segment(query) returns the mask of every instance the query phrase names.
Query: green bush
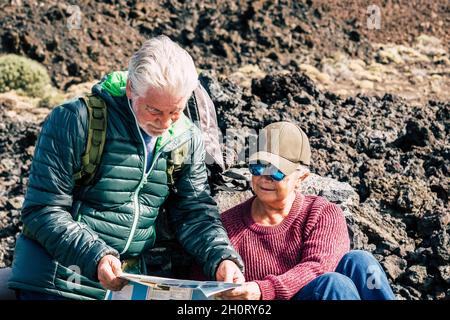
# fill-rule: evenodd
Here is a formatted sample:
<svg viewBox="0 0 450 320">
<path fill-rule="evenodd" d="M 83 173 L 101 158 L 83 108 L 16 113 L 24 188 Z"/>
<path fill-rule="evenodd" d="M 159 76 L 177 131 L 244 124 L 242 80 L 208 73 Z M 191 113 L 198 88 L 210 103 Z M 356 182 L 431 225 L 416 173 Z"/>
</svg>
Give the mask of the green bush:
<svg viewBox="0 0 450 320">
<path fill-rule="evenodd" d="M 40 64 L 39 63 L 28 58 L 12 54 L 7 54 L 9 55 L 0 56 L 0 92 L 6 92 L 11 90 L 15 90 L 28 96 L 35 97 L 42 97 L 50 84 L 50 78 L 45 67 Z"/>
</svg>

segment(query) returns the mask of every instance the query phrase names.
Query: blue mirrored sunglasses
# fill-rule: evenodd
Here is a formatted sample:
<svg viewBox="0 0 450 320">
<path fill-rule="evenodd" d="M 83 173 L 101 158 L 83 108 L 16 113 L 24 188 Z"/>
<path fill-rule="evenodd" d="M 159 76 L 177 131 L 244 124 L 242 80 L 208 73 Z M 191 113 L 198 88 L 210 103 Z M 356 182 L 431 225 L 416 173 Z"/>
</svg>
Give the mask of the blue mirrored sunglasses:
<svg viewBox="0 0 450 320">
<path fill-rule="evenodd" d="M 249 170 L 251 174 L 255 176 L 268 175 L 274 180 L 278 182 L 284 179 L 286 175 L 278 169 L 272 165 L 267 165 L 259 163 L 249 164 Z"/>
</svg>

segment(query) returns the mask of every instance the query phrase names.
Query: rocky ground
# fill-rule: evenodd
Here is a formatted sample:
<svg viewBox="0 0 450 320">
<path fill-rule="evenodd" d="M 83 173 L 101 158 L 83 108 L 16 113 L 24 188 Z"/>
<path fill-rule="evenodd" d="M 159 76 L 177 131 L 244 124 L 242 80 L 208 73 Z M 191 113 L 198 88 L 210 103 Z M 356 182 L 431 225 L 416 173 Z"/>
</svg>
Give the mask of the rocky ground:
<svg viewBox="0 0 450 320">
<path fill-rule="evenodd" d="M 292 1 L 288 0 L 266 1 L 232 1 L 228 0 L 210 1 L 161 1 L 111 0 L 105 1 L 10 0 L 0 3 L 0 51 L 18 53 L 29 56 L 47 66 L 55 86 L 66 90 L 70 85 L 98 78 L 111 69 L 125 69 L 130 55 L 150 36 L 165 33 L 188 49 L 200 69 L 208 70 L 212 69 L 249 85 L 248 79 L 276 70 L 304 71 L 316 80 L 320 87 L 345 96 L 352 96 L 359 92 L 372 94 L 382 92 L 399 93 L 411 100 L 425 102 L 430 98 L 445 99 L 450 88 L 448 51 L 450 22 L 448 18 L 448 4 L 445 0 L 435 1 L 406 0 L 386 1 Z M 377 5 L 380 9 L 380 29 L 367 26 L 369 5 Z"/>
<path fill-rule="evenodd" d="M 54 86 L 60 89 L 63 98 L 85 91 L 89 86 L 85 82 L 100 78 L 106 71 L 126 68 L 128 58 L 148 36 L 166 33 L 186 47 L 193 56 L 203 75 L 202 79 L 216 104 L 220 127 L 223 133 L 239 129 L 240 139 L 226 142 L 240 152 L 246 135 L 274 121 L 291 120 L 299 124 L 309 136 L 313 152 L 312 171 L 318 175 L 308 192 L 319 193 L 345 205 L 354 247 L 372 251 L 386 270 L 398 297 L 406 299 L 450 299 L 450 213 L 448 204 L 450 159 L 449 128 L 450 108 L 448 93 L 450 86 L 448 50 L 448 4 L 444 1 L 392 1 L 385 5 L 378 1 L 251 1 L 179 2 L 175 1 L 147 2 L 113 0 L 105 1 L 18 1 L 0 4 L 0 52 L 26 55 L 47 66 Z M 11 92 L 0 95 L 0 268 L 11 264 L 16 236 L 20 229 L 20 209 L 40 123 L 53 105 L 49 102 L 26 99 Z M 381 7 L 381 30 L 367 29 L 367 8 L 372 3 Z M 333 179 L 340 192 L 333 192 L 319 176 Z M 231 205 L 218 194 L 217 198 L 223 208 Z M 79 21 L 73 10 L 73 3 L 80 7 Z M 236 202 L 249 193 L 234 195 Z M 243 167 L 243 163 L 236 163 L 236 171 Z"/>
</svg>

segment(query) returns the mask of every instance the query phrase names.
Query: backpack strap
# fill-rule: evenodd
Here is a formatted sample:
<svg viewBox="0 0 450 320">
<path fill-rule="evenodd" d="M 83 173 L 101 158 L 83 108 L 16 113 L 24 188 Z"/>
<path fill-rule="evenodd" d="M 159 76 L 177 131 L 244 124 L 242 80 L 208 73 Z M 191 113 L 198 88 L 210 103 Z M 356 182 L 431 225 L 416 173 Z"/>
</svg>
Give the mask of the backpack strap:
<svg viewBox="0 0 450 320">
<path fill-rule="evenodd" d="M 167 182 L 170 189 L 175 190 L 175 184 L 178 178 L 183 165 L 189 154 L 189 141 L 179 147 L 171 151 L 170 155 L 167 160 L 167 171 L 166 169 L 167 177 Z"/>
<path fill-rule="evenodd" d="M 105 102 L 99 97 L 95 95 L 89 95 L 80 98 L 85 104 L 87 108 L 89 118 L 88 121 L 88 133 L 85 153 L 81 156 L 81 167 L 80 171 L 74 174 L 73 177 L 77 185 L 87 185 L 91 182 L 95 175 L 97 168 L 100 163 L 106 139 L 107 119 L 107 108 Z"/>
</svg>

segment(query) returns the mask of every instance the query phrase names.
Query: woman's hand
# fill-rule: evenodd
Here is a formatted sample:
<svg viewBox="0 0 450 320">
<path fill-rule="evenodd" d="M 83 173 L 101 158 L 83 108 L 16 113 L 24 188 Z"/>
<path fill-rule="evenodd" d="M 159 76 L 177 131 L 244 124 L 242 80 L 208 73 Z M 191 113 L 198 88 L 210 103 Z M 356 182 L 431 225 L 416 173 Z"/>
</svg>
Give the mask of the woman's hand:
<svg viewBox="0 0 450 320">
<path fill-rule="evenodd" d="M 255 282 L 244 282 L 241 287 L 236 288 L 232 290 L 226 291 L 220 294 L 220 298 L 228 300 L 260 300 L 261 298 L 261 292 L 259 287 L 257 283 Z"/>
</svg>

